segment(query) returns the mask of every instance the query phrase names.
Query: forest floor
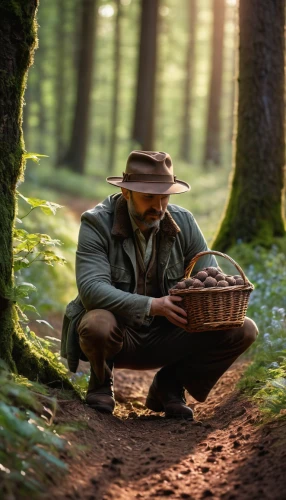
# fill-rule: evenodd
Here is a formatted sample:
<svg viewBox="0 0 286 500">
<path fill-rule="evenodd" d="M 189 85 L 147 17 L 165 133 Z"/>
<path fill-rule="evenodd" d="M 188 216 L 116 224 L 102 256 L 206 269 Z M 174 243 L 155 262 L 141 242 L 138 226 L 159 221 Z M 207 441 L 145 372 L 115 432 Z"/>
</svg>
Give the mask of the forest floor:
<svg viewBox="0 0 286 500">
<path fill-rule="evenodd" d="M 69 474 L 48 493 L 49 498 L 80 500 L 108 500 L 159 499 L 168 497 L 172 499 L 203 499 L 209 497 L 214 499 L 235 500 L 285 499 L 286 421 L 276 421 L 262 425 L 260 412 L 251 402 L 241 398 L 235 386 L 245 367 L 244 363 L 235 363 L 216 384 L 206 403 L 196 403 L 189 395 L 186 402 L 195 410 L 195 421 L 166 419 L 163 414 L 155 414 L 145 408 L 144 403 L 147 392 L 155 372 L 145 371 L 117 370 L 115 374 L 115 392 L 117 403 L 114 415 L 101 414 L 78 401 L 60 400 L 56 421 L 60 424 L 83 422 L 83 427 L 70 437 L 73 447 L 73 456 L 64 458 L 69 465 Z"/>
<path fill-rule="evenodd" d="M 155 414 L 145 408 L 144 402 L 155 371 L 115 370 L 115 395 L 117 403 L 114 415 L 101 414 L 77 400 L 59 400 L 56 420 L 57 424 L 81 424 L 77 431 L 68 436 L 72 444 L 72 455 L 62 457 L 69 466 L 69 473 L 59 483 L 48 490 L 46 498 L 79 500 L 106 500 L 161 499 L 165 498 L 198 500 L 208 498 L 230 500 L 281 500 L 286 498 L 285 466 L 286 458 L 286 421 L 281 419 L 261 424 L 261 415 L 257 407 L 236 390 L 236 385 L 247 364 L 238 361 L 224 375 L 216 385 L 205 403 L 198 403 L 187 395 L 187 403 L 194 409 L 195 421 L 166 419 L 163 414 Z M 79 199 L 69 205 L 79 221 L 79 213 L 88 208 Z"/>
</svg>

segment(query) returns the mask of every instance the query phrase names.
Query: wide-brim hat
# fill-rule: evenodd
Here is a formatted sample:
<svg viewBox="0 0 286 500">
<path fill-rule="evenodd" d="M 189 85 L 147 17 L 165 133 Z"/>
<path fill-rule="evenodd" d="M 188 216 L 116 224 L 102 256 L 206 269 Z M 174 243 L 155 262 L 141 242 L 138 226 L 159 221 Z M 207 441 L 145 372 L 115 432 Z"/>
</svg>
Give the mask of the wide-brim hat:
<svg viewBox="0 0 286 500">
<path fill-rule="evenodd" d="M 173 172 L 173 167 L 172 160 L 169 154 L 164 152 L 140 151 L 136 150 L 131 152 L 127 160 L 126 169 L 122 177 L 107 177 L 107 182 L 118 187 L 122 187 L 127 189 L 133 191 L 151 194 L 178 194 L 191 190 L 190 185 L 186 182 L 177 179 Z"/>
</svg>

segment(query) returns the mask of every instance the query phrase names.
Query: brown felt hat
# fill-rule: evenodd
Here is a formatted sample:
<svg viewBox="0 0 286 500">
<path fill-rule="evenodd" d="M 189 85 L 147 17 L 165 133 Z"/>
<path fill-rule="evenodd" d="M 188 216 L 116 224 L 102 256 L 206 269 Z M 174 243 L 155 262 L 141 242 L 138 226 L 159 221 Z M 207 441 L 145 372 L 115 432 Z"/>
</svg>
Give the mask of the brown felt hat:
<svg viewBox="0 0 286 500">
<path fill-rule="evenodd" d="M 137 150 L 131 152 L 127 160 L 126 169 L 123 173 L 123 177 L 107 177 L 107 182 L 118 187 L 122 187 L 133 191 L 151 194 L 179 194 L 190 190 L 190 185 L 183 181 L 177 179 L 173 174 L 173 167 L 172 160 L 169 154 L 164 152 L 141 151 Z"/>
</svg>

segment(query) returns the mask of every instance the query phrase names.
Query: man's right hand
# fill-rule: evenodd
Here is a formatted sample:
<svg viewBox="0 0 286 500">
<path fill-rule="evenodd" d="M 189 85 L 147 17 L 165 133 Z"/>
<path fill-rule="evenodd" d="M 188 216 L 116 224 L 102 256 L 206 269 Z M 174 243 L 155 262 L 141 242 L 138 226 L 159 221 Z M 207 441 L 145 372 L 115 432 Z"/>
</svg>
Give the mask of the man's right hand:
<svg viewBox="0 0 286 500">
<path fill-rule="evenodd" d="M 168 296 L 170 295 L 158 298 L 153 298 L 151 303 L 150 314 L 152 316 L 163 316 L 167 318 L 170 322 L 179 327 L 183 328 L 187 323 L 187 318 L 186 320 L 187 315 L 186 311 L 181 307 L 177 304 L 182 301 L 182 297 L 176 296 Z"/>
</svg>

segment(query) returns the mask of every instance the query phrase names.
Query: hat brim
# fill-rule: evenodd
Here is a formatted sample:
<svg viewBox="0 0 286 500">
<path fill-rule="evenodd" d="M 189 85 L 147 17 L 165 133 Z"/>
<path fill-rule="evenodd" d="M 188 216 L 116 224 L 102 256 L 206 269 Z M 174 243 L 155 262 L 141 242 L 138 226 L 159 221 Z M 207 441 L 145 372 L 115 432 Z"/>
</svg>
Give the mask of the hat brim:
<svg viewBox="0 0 286 500">
<path fill-rule="evenodd" d="M 150 182 L 122 182 L 122 177 L 109 177 L 105 180 L 110 184 L 116 186 L 120 188 L 122 187 L 132 191 L 143 193 L 152 194 L 178 194 L 189 191 L 191 187 L 188 183 L 178 180 L 173 184 L 168 183 Z"/>
</svg>

